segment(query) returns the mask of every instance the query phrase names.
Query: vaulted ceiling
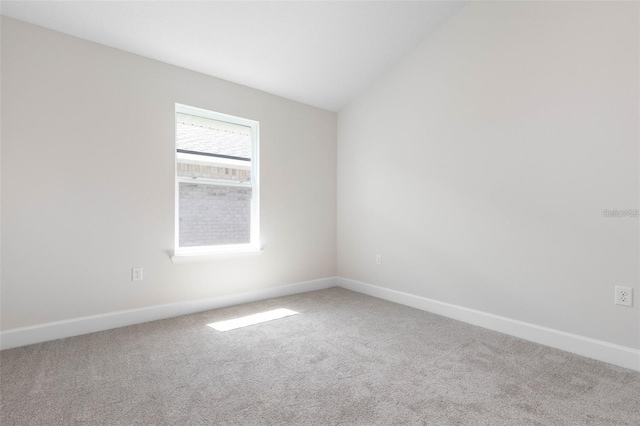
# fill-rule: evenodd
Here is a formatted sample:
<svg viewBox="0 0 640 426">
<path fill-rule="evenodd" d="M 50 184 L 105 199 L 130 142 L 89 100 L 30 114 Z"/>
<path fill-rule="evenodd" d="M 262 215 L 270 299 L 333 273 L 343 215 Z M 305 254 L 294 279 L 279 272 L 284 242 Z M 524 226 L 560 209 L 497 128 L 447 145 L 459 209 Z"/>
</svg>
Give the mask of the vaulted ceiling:
<svg viewBox="0 0 640 426">
<path fill-rule="evenodd" d="M 275 94 L 290 99 L 337 112 L 363 89 L 463 7 L 467 1 L 134 1 L 1 1 L 1 13 L 7 16 L 116 48 Z"/>
</svg>

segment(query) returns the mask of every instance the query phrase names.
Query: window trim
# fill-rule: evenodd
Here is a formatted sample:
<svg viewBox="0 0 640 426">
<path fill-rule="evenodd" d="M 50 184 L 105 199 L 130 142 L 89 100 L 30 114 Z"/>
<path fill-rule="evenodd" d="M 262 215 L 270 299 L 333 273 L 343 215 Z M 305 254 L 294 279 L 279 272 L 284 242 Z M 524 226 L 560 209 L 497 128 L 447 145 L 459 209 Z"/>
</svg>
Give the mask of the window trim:
<svg viewBox="0 0 640 426">
<path fill-rule="evenodd" d="M 204 260 L 216 258 L 222 256 L 234 256 L 246 254 L 260 254 L 262 250 L 260 243 L 260 216 L 259 153 L 259 122 L 257 121 L 229 115 L 187 105 L 176 103 L 174 114 L 174 166 L 175 198 L 174 202 L 175 210 L 175 232 L 174 251 L 171 257 L 174 263 L 185 261 Z M 179 156 L 177 149 L 177 113 L 187 114 L 249 127 L 252 146 L 251 167 L 251 182 L 247 183 L 210 180 L 204 179 L 180 178 L 177 173 L 177 164 Z M 207 246 L 179 247 L 179 186 L 181 182 L 225 186 L 239 186 L 252 188 L 250 232 L 250 242 L 245 244 L 230 244 Z M 221 160 L 212 157 L 211 162 Z"/>
</svg>

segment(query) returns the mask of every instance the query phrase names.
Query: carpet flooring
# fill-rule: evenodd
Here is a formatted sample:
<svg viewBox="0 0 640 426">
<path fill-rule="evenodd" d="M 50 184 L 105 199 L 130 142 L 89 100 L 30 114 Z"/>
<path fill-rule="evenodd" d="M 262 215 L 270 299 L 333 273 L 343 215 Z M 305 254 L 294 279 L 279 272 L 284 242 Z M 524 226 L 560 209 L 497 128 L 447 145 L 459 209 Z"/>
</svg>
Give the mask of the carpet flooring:
<svg viewBox="0 0 640 426">
<path fill-rule="evenodd" d="M 338 288 L 332 288 L 54 341 L 0 352 L 1 425 L 12 425 L 480 425 L 640 425 L 640 373 L 571 354 L 389 302 Z M 300 314 L 226 332 L 216 331 L 205 324 L 279 308 L 298 310 Z"/>
</svg>

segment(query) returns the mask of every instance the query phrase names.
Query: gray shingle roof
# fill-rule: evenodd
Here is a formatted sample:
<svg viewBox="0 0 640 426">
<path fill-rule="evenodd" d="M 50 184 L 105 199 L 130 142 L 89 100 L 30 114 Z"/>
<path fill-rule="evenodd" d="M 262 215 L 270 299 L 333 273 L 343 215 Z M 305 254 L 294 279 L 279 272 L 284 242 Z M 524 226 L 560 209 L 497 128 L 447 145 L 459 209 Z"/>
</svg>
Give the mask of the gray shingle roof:
<svg viewBox="0 0 640 426">
<path fill-rule="evenodd" d="M 201 126 L 176 122 L 176 144 L 178 149 L 230 156 L 247 158 L 251 158 L 252 145 L 250 136 L 245 134 L 237 133 L 232 131 L 215 129 Z"/>
</svg>

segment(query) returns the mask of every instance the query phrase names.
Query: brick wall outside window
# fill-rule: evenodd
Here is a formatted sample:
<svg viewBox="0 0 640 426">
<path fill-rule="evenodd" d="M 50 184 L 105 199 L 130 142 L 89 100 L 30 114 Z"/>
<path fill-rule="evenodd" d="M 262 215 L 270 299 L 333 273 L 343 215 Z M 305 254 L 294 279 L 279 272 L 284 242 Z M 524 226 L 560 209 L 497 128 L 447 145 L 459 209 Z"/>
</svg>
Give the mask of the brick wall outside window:
<svg viewBox="0 0 640 426">
<path fill-rule="evenodd" d="M 180 246 L 185 247 L 230 244 L 241 244 L 250 242 L 251 202 L 251 188 L 189 184 L 181 183 L 179 194 L 179 227 Z"/>
</svg>

